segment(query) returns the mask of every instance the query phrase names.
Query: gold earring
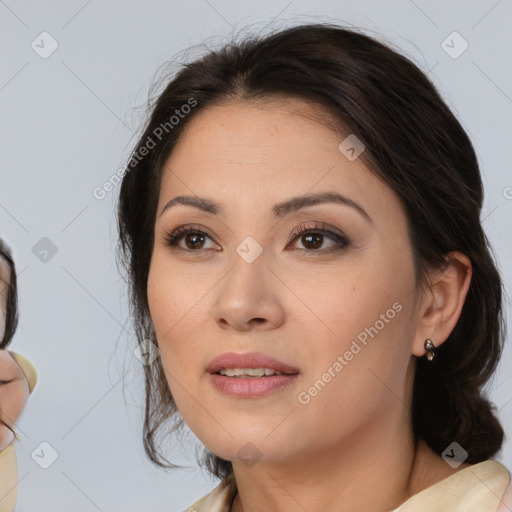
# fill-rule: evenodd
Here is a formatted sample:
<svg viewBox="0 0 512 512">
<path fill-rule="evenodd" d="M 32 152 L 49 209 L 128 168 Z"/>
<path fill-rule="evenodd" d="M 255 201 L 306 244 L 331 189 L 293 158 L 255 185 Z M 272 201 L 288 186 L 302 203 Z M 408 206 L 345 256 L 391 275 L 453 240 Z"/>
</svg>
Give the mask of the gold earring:
<svg viewBox="0 0 512 512">
<path fill-rule="evenodd" d="M 427 352 L 426 353 L 427 360 L 430 362 L 433 360 L 436 354 L 436 348 L 432 340 L 427 338 L 424 343 L 424 347 Z"/>
</svg>

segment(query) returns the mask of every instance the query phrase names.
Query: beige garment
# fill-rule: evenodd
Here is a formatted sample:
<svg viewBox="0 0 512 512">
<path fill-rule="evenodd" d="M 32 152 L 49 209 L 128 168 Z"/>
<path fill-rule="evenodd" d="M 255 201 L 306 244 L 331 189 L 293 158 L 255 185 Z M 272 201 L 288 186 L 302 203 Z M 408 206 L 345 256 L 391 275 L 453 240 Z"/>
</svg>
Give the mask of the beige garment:
<svg viewBox="0 0 512 512">
<path fill-rule="evenodd" d="M 17 463 L 16 452 L 12 443 L 7 448 L 0 452 L 0 512 L 12 512 L 15 508 L 17 497 L 18 468 Z"/>
<path fill-rule="evenodd" d="M 506 467 L 496 461 L 488 460 L 468 467 L 437 483 L 413 496 L 397 508 L 389 512 L 512 512 L 512 487 L 510 475 Z M 236 482 L 232 476 L 223 481 L 209 493 L 187 508 L 185 512 L 230 512 L 231 505 L 236 495 Z"/>
</svg>

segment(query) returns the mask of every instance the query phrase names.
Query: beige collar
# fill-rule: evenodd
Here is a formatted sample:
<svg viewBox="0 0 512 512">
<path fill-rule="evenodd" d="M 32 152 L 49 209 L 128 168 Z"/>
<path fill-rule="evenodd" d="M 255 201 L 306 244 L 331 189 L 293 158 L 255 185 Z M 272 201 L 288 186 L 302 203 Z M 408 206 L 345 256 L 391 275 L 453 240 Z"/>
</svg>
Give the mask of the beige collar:
<svg viewBox="0 0 512 512">
<path fill-rule="evenodd" d="M 414 495 L 392 512 L 420 512 L 434 510 L 432 507 L 435 503 L 435 512 L 497 512 L 502 498 L 510 481 L 510 474 L 504 465 L 492 460 L 487 460 L 468 467 L 450 476 Z"/>
<path fill-rule="evenodd" d="M 468 467 L 427 488 L 413 496 L 391 512 L 453 512 L 501 512 L 499 506 L 510 482 L 511 477 L 505 466 L 493 460 L 487 460 Z M 186 509 L 196 512 L 230 512 L 231 504 L 236 494 L 236 482 L 232 476 L 224 480 L 208 494 Z M 508 492 L 512 492 L 510 486 Z"/>
</svg>

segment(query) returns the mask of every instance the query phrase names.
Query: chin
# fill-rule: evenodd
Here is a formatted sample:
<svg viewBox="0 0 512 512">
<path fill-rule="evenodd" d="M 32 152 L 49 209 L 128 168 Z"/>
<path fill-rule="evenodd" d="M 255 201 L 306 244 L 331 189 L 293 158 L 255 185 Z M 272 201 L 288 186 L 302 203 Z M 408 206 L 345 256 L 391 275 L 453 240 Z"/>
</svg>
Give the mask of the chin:
<svg viewBox="0 0 512 512">
<path fill-rule="evenodd" d="M 264 461 L 279 460 L 286 456 L 282 449 L 284 441 L 268 435 L 274 427 L 269 427 L 257 435 L 249 435 L 243 432 L 237 433 L 230 430 L 232 437 L 226 442 L 222 443 L 214 442 L 207 445 L 208 449 L 218 456 L 226 460 L 240 462 L 249 465 L 253 464 L 258 461 Z"/>
</svg>

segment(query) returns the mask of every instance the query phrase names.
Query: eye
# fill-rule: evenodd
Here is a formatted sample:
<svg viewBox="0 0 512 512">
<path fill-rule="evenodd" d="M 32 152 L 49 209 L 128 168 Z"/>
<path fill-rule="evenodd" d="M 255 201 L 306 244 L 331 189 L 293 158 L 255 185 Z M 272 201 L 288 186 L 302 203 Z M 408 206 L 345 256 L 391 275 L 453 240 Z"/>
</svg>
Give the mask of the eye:
<svg viewBox="0 0 512 512">
<path fill-rule="evenodd" d="M 192 226 L 180 226 L 171 233 L 167 233 L 165 236 L 165 245 L 169 246 L 173 248 L 188 251 L 196 251 L 205 248 L 204 243 L 207 238 L 212 239 L 205 232 Z M 179 244 L 183 239 L 185 247 Z"/>
<path fill-rule="evenodd" d="M 0 380 L 0 385 L 4 385 L 9 383 L 13 381 L 14 380 Z"/>
<path fill-rule="evenodd" d="M 325 254 L 340 251 L 346 249 L 350 244 L 349 239 L 343 234 L 325 228 L 325 223 L 311 227 L 301 226 L 292 234 L 292 241 L 299 239 L 305 248 L 306 249 L 298 249 L 298 250 L 309 253 L 320 254 Z M 336 242 L 327 248 L 319 250 L 326 238 L 328 238 Z"/>
<path fill-rule="evenodd" d="M 302 226 L 293 232 L 291 240 L 294 241 L 300 238 L 305 249 L 296 249 L 307 253 L 324 254 L 344 250 L 350 245 L 350 241 L 343 233 L 326 229 L 325 224 L 321 224 L 308 227 Z M 165 245 L 177 250 L 181 250 L 191 252 L 198 252 L 203 249 L 208 249 L 205 246 L 207 239 L 212 240 L 208 234 L 194 226 L 180 226 L 172 232 L 165 235 Z M 327 248 L 320 249 L 324 243 L 326 237 L 335 243 Z M 213 249 L 219 251 L 223 250 L 215 243 Z"/>
</svg>

